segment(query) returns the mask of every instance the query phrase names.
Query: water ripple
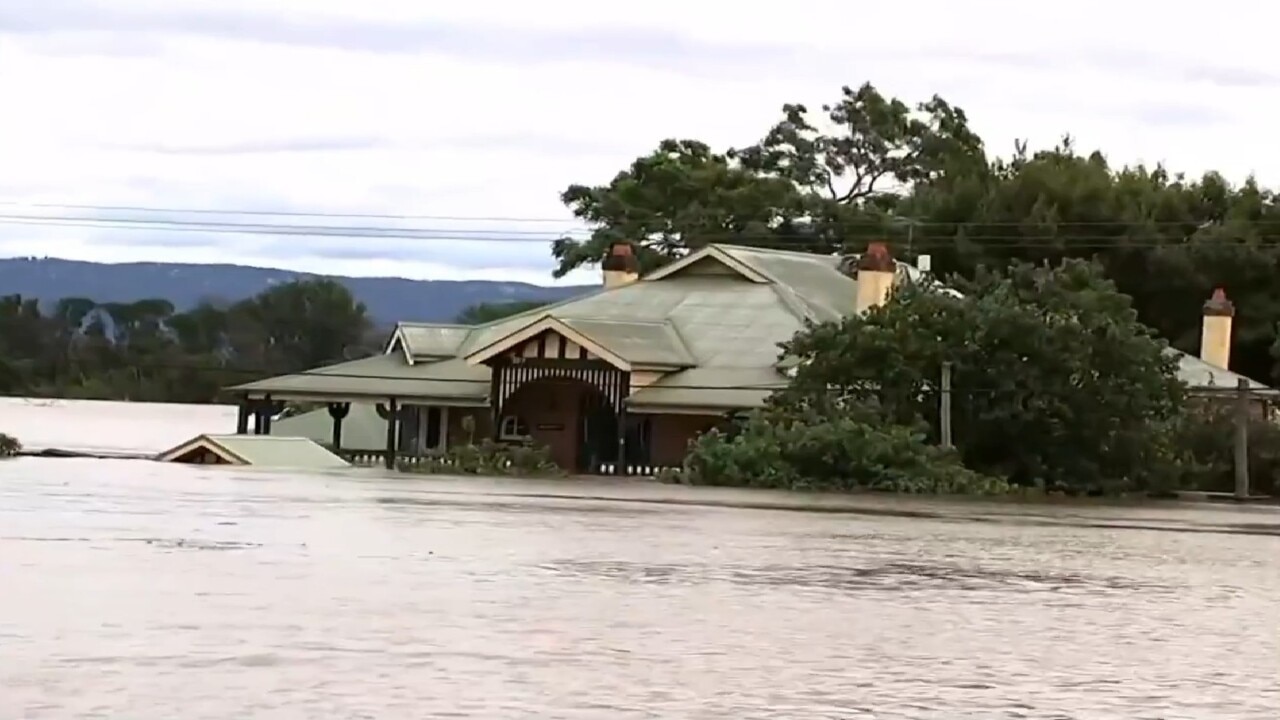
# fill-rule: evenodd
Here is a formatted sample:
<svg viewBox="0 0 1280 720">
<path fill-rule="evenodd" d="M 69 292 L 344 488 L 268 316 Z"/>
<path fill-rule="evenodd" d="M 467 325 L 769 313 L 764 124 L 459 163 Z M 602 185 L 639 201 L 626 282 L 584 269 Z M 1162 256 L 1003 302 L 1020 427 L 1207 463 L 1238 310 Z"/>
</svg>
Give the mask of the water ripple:
<svg viewBox="0 0 1280 720">
<path fill-rule="evenodd" d="M 769 565 L 691 564 L 672 565 L 614 561 L 567 560 L 537 566 L 542 570 L 568 576 L 594 576 L 637 583 L 690 584 L 717 582 L 759 586 L 804 587 L 846 591 L 878 589 L 903 592 L 926 588 L 969 590 L 1014 589 L 1020 592 L 1056 592 L 1074 590 L 1139 592 L 1144 591 L 1171 592 L 1176 589 L 1171 586 L 1116 577 L 1028 570 L 1024 571 L 996 568 L 967 568 L 952 564 L 930 564 L 895 562 L 861 567 L 829 565 Z"/>
<path fill-rule="evenodd" d="M 569 482 L 524 499 L 521 484 L 385 478 L 246 474 L 146 463 L 26 460 L 7 466 L 0 490 L 0 646 L 0 717 L 47 718 L 476 718 L 480 720 L 846 720 L 1275 719 L 1280 700 L 1275 674 L 1280 606 L 1280 539 L 1268 536 L 1271 518 L 1221 510 L 1082 510 L 1023 519 L 967 506 L 956 518 L 902 504 L 851 515 L 695 507 L 688 488 L 583 486 L 578 501 Z M 674 506 L 648 502 L 665 491 L 681 495 Z"/>
</svg>

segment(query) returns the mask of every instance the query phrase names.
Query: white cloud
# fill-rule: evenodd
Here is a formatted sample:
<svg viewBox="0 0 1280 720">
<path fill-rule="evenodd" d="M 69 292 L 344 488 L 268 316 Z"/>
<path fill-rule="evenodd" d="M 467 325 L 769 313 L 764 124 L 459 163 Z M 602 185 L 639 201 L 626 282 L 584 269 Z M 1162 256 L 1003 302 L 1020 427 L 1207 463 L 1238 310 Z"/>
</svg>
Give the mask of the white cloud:
<svg viewBox="0 0 1280 720">
<path fill-rule="evenodd" d="M 1017 137 L 1045 146 L 1069 131 L 1083 148 L 1101 147 L 1117 162 L 1166 162 L 1177 170 L 1219 169 L 1235 179 L 1255 171 L 1265 183 L 1280 177 L 1280 161 L 1256 151 L 1280 105 L 1280 75 L 1263 56 L 1278 10 L 1255 2 L 1220 0 L 1211 14 L 1157 13 L 1134 3 L 1075 2 L 1067 13 L 996 0 L 967 3 L 922 0 L 905 13 L 899 6 L 812 1 L 797 13 L 756 12 L 716 3 L 660 0 L 626 7 L 573 0 L 425 3 L 406 0 L 278 0 L 269 6 L 247 0 L 8 0 L 0 15 L 0 201 L 453 216 L 563 218 L 563 223 L 412 221 L 416 229 L 506 232 L 527 242 L 469 243 L 470 231 L 452 240 L 306 238 L 192 233 L 170 240 L 157 229 L 124 232 L 78 227 L 0 226 L 0 254 L 45 254 L 93 260 L 230 261 L 352 274 L 549 280 L 551 262 L 541 240 L 573 225 L 557 194 L 570 182 L 602 182 L 665 136 L 696 137 L 721 147 L 753 141 L 774 121 L 783 102 L 818 104 L 835 96 L 840 85 L 868 81 L 913 102 L 937 93 L 964 107 L 993 150 L 1007 151 Z M 318 222 L 294 218 L 252 219 L 247 222 Z M 350 218 L 342 225 L 387 224 Z"/>
</svg>

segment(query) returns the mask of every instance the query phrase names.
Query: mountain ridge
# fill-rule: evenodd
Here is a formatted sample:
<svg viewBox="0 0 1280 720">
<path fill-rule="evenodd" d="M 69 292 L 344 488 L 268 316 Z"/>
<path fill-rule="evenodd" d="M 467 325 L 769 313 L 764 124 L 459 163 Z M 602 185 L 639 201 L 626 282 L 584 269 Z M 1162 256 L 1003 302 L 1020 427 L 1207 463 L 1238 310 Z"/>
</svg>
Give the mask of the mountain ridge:
<svg viewBox="0 0 1280 720">
<path fill-rule="evenodd" d="M 187 310 L 204 300 L 232 302 L 256 295 L 274 285 L 305 278 L 328 277 L 343 283 L 368 309 L 369 316 L 379 325 L 389 325 L 399 321 L 450 322 L 464 309 L 476 304 L 515 301 L 556 302 L 590 290 L 593 286 L 545 287 L 522 282 L 483 280 L 416 280 L 392 277 L 355 277 L 233 264 L 204 264 L 156 262 L 105 263 L 46 257 L 0 258 L 0 296 L 16 294 L 40 300 L 45 307 L 64 297 L 85 297 L 100 302 L 127 302 L 162 297 L 180 310 Z"/>
</svg>

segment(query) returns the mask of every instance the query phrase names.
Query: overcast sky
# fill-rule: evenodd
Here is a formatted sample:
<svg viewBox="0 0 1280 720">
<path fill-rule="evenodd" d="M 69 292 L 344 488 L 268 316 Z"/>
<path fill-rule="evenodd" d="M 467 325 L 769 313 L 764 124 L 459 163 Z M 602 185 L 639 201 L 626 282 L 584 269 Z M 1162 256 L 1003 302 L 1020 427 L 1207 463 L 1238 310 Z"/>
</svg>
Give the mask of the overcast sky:
<svg viewBox="0 0 1280 720">
<path fill-rule="evenodd" d="M 539 219 L 546 222 L 416 219 L 402 224 L 467 239 L 485 231 L 528 242 L 284 237 L 76 226 L 46 227 L 0 223 L 0 255 L 44 255 L 106 261 L 236 262 L 342 274 L 498 278 L 550 283 L 549 250 L 539 239 L 575 227 L 557 196 L 569 182 L 601 183 L 665 137 L 695 137 L 720 147 L 752 143 L 775 121 L 783 102 L 821 103 L 836 98 L 840 85 L 869 81 L 911 103 L 937 92 L 965 109 L 992 150 L 1006 154 L 1017 137 L 1048 146 L 1069 130 L 1084 148 L 1101 147 L 1116 162 L 1166 162 L 1175 170 L 1219 169 L 1236 181 L 1254 171 L 1265 184 L 1280 185 L 1280 155 L 1273 140 L 1280 103 L 1280 66 L 1266 57 L 1280 10 L 1259 0 L 1219 0 L 1207 6 L 1088 0 L 1045 6 L 1001 0 L 919 0 L 909 4 L 813 0 L 793 6 L 689 0 L 618 4 L 583 0 L 429 2 L 415 0 L 0 0 L 0 202 Z M 88 210 L 4 207 L 0 215 L 93 216 Z M 318 224 L 315 218 L 211 217 L 222 222 Z M 338 224 L 388 226 L 391 220 L 348 219 Z"/>
</svg>

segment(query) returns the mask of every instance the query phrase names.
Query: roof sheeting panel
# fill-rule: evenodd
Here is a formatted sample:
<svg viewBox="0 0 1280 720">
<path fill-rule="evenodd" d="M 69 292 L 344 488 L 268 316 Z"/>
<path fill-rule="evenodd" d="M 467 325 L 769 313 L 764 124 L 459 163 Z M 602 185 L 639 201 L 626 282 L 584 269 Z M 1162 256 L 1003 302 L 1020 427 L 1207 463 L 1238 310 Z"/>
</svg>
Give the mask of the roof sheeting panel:
<svg viewBox="0 0 1280 720">
<path fill-rule="evenodd" d="M 473 366 L 459 359 L 409 365 L 401 354 L 391 353 L 235 386 L 231 390 L 260 396 L 270 394 L 280 399 L 318 397 L 427 399 L 441 402 L 482 403 L 487 400 L 491 372 L 486 366 Z"/>
<path fill-rule="evenodd" d="M 1210 391 L 1236 390 L 1241 379 L 1246 380 L 1250 390 L 1256 391 L 1271 390 L 1269 386 L 1258 383 L 1241 375 L 1211 364 L 1199 358 L 1169 347 L 1165 352 L 1178 357 L 1177 375 L 1191 390 Z"/>
<path fill-rule="evenodd" d="M 225 464 L 283 468 L 320 469 L 351 467 L 347 462 L 310 439 L 298 437 L 280 437 L 264 435 L 209 435 L 205 434 L 160 454 L 155 459 L 164 462 L 181 462 L 193 452 L 205 450 L 229 462 Z"/>
<path fill-rule="evenodd" d="M 400 323 L 397 328 L 397 332 L 404 343 L 407 351 L 414 359 L 445 358 L 455 357 L 473 329 L 469 326 L 451 325 L 436 325 L 413 323 Z"/>
<path fill-rule="evenodd" d="M 587 320 L 566 318 L 563 323 L 609 349 L 633 365 L 650 366 L 691 367 L 697 363 L 674 328 L 669 323 L 634 322 L 607 320 Z"/>
<path fill-rule="evenodd" d="M 696 368 L 669 374 L 655 382 L 636 391 L 629 396 L 627 404 L 637 410 L 659 411 L 663 408 L 698 407 L 721 410 L 760 407 L 772 392 L 786 386 L 787 379 L 774 368 Z"/>
</svg>

